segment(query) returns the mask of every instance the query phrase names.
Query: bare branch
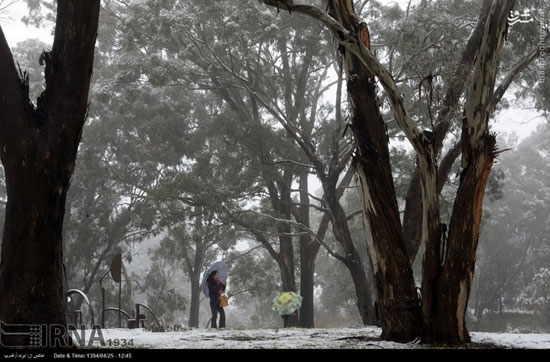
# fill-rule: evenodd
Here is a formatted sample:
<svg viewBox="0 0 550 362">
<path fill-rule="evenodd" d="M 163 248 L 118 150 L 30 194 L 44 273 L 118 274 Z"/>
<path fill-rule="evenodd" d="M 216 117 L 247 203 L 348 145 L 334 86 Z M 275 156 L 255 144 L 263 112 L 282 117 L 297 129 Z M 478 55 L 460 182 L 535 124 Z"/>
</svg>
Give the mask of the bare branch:
<svg viewBox="0 0 550 362">
<path fill-rule="evenodd" d="M 22 127 L 25 121 L 25 107 L 28 103 L 22 82 L 19 78 L 12 55 L 0 25 L 0 120 L 0 148 L 0 152 L 6 153 L 6 144 L 10 138 L 14 133 L 13 131 L 14 127 Z"/>
<path fill-rule="evenodd" d="M 443 158 L 438 168 L 437 183 L 437 190 L 440 194 L 445 184 L 449 174 L 456 159 L 460 156 L 462 149 L 462 143 L 460 139 L 456 144 L 451 147 L 451 148 Z"/>
<path fill-rule="evenodd" d="M 300 203 L 292 203 L 292 205 L 297 206 L 308 207 L 313 208 L 322 212 L 328 212 L 329 210 L 327 208 L 321 207 L 317 205 L 313 204 L 309 204 L 307 205 Z"/>
<path fill-rule="evenodd" d="M 346 220 L 350 220 L 356 216 L 361 214 L 363 213 L 363 209 L 359 209 L 353 212 L 348 215 L 347 214 Z"/>
<path fill-rule="evenodd" d="M 443 40 L 456 32 L 460 31 L 470 25 L 469 23 L 465 23 L 460 26 L 453 31 L 446 33 L 440 38 L 426 45 L 420 49 L 414 54 L 406 60 L 399 70 L 395 76 L 395 79 L 400 79 L 402 75 L 405 71 L 407 66 L 419 57 L 424 54 L 426 54 L 426 51 L 441 43 Z M 427 33 L 424 39 L 424 43 L 430 37 L 435 28 L 431 32 Z"/>
<path fill-rule="evenodd" d="M 341 181 L 336 190 L 336 197 L 338 200 L 342 197 L 345 190 L 349 185 L 355 173 L 355 169 L 353 167 L 349 167 Z"/>
<path fill-rule="evenodd" d="M 230 259 L 226 260 L 227 265 L 228 264 L 238 259 L 247 255 L 260 248 L 264 248 L 264 247 L 263 243 L 252 248 L 245 252 L 234 257 Z M 273 244 L 277 242 L 274 242 L 270 244 Z"/>
<path fill-rule="evenodd" d="M 280 254 L 272 247 L 272 243 L 270 243 L 262 233 L 262 231 L 257 230 L 251 225 L 241 220 L 233 214 L 226 211 L 227 215 L 233 223 L 240 226 L 244 228 L 254 236 L 258 242 L 264 246 L 268 251 L 273 258 L 278 262 L 280 261 Z M 238 213 L 241 214 L 245 212 L 245 211 Z"/>
<path fill-rule="evenodd" d="M 299 146 L 312 163 L 320 179 L 326 177 L 323 163 L 313 150 L 310 145 L 298 131 L 290 118 L 290 120 L 284 117 L 282 111 L 276 103 L 266 101 L 263 95 L 260 94 L 250 83 L 250 81 L 234 71 L 231 67 L 224 63 L 209 46 L 206 42 L 197 39 L 191 36 L 191 40 L 197 45 L 200 43 L 205 46 L 218 65 L 219 65 L 227 72 L 237 79 L 242 85 L 243 89 L 256 98 L 259 102 L 283 127 L 287 133 Z M 316 93 L 317 97 L 321 95 L 319 87 Z M 328 73 L 325 70 L 323 77 Z"/>
<path fill-rule="evenodd" d="M 229 299 L 240 294 L 242 294 L 246 293 L 250 291 L 250 289 L 242 289 L 244 290 L 239 290 L 235 292 L 228 293 L 228 299 Z"/>
<path fill-rule="evenodd" d="M 491 108 L 490 112 L 493 111 L 496 106 L 500 101 L 516 76 L 522 71 L 535 59 L 540 56 L 540 52 L 541 46 L 539 45 L 532 50 L 516 64 L 497 88 L 495 91 L 491 104 Z M 543 44 L 547 42 L 550 38 L 550 32 L 548 32 L 544 40 Z"/>
<path fill-rule="evenodd" d="M 350 32 L 346 29 L 335 19 L 323 10 L 311 5 L 295 4 L 291 1 L 271 0 L 263 0 L 267 5 L 274 6 L 293 12 L 301 13 L 316 19 L 325 25 L 334 35 L 336 40 L 347 50 L 353 54 L 368 68 L 370 72 L 376 75 L 382 84 L 388 94 L 393 107 L 396 120 L 420 158 L 424 157 L 425 152 L 421 133 L 413 122 L 400 94 L 393 78 L 387 70 L 361 41 L 359 41 L 357 35 Z"/>
<path fill-rule="evenodd" d="M 289 163 L 298 166 L 312 169 L 315 168 L 311 165 L 306 164 L 302 163 L 296 161 L 283 159 L 284 160 L 271 161 L 273 162 L 269 161 L 262 160 L 262 163 L 266 165 L 276 165 L 285 163 Z"/>
<path fill-rule="evenodd" d="M 323 199 L 316 196 L 310 193 L 308 193 L 309 197 L 319 202 L 321 205 L 325 203 Z"/>
<path fill-rule="evenodd" d="M 298 227 L 304 230 L 311 235 L 313 240 L 314 240 L 320 244 L 333 256 L 343 262 L 347 261 L 346 258 L 339 254 L 332 249 L 322 240 L 318 238 L 316 233 L 307 226 L 301 223 L 296 222 L 289 220 L 275 217 L 271 215 L 262 213 L 252 210 L 244 210 L 243 212 L 253 213 L 257 215 L 266 217 L 278 222 L 287 224 Z"/>
<path fill-rule="evenodd" d="M 5 1 L 3 0 L 1 1 L 0 2 L 0 11 L 2 11 L 8 8 L 12 5 L 16 3 L 18 0 Z M 4 4 L 5 3 L 7 4 Z"/>
</svg>

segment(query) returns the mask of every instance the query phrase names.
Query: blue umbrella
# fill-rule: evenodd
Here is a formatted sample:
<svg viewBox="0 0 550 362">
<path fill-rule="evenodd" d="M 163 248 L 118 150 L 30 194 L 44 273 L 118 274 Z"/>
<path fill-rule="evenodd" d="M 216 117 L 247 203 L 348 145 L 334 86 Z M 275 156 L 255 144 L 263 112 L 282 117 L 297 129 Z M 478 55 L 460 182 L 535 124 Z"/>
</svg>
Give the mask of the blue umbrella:
<svg viewBox="0 0 550 362">
<path fill-rule="evenodd" d="M 203 275 L 202 282 L 202 286 L 203 294 L 207 297 L 209 297 L 209 292 L 208 287 L 206 283 L 206 280 L 212 271 L 215 270 L 219 273 L 219 278 L 222 280 L 227 280 L 229 271 L 229 268 L 225 262 L 221 261 L 219 261 L 210 266 Z"/>
</svg>

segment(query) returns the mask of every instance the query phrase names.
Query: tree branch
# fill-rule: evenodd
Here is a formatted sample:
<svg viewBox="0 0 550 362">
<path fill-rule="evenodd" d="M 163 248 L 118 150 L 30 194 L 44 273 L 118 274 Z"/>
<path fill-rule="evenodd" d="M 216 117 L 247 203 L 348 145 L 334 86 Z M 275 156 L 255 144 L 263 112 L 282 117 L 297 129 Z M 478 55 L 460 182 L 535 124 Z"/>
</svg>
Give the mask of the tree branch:
<svg viewBox="0 0 550 362">
<path fill-rule="evenodd" d="M 37 102 L 37 115 L 42 119 L 48 118 L 50 122 L 64 126 L 71 138 L 71 147 L 77 147 L 84 123 L 88 103 L 89 83 L 92 72 L 95 47 L 94 46 L 97 34 L 100 5 L 100 0 L 89 0 L 78 2 L 71 0 L 58 0 L 55 34 L 52 50 L 45 58 L 46 66 L 45 71 L 46 89 Z"/>
<path fill-rule="evenodd" d="M 481 44 L 477 53 L 476 61 L 474 63 L 474 76 L 469 89 L 464 109 L 463 128 L 467 132 L 466 135 L 469 142 L 463 146 L 477 146 L 482 137 L 487 133 L 489 116 L 491 109 L 496 74 L 498 70 L 499 56 L 507 29 L 506 20 L 509 11 L 514 5 L 515 1 L 504 1 L 503 4 L 499 2 L 493 2 L 486 22 Z M 463 159 L 464 163 L 463 167 L 466 168 L 469 163 L 471 156 L 466 155 Z M 495 30 L 499 32 L 494 35 Z"/>
<path fill-rule="evenodd" d="M 15 134 L 22 134 L 17 130 L 25 125 L 25 104 L 29 102 L 25 98 L 23 87 L 15 66 L 12 54 L 0 25 L 0 152 L 5 155 L 7 151 L 6 145 L 10 139 Z"/>
<path fill-rule="evenodd" d="M 183 256 L 185 264 L 187 268 L 187 273 L 190 274 L 195 271 L 194 270 L 193 265 L 190 258 L 187 249 L 188 245 L 189 247 L 188 243 L 184 243 L 183 252 Z M 174 236 L 177 235 L 176 234 L 171 226 L 169 224 L 168 228 L 173 237 Z"/>
<path fill-rule="evenodd" d="M 349 185 L 355 173 L 355 169 L 353 167 L 349 167 L 341 181 L 336 190 L 336 197 L 338 201 L 341 197 L 342 197 L 345 190 Z"/>
<path fill-rule="evenodd" d="M 489 12 L 490 0 L 485 0 L 480 11 L 478 23 L 467 43 L 459 63 L 444 97 L 443 102 L 443 107 L 438 113 L 435 129 L 435 148 L 437 156 L 441 150 L 445 138 L 450 127 L 450 123 L 453 116 L 458 107 L 458 103 L 463 92 L 466 81 L 472 70 L 477 50 L 480 45 Z"/>
<path fill-rule="evenodd" d="M 447 153 L 443 158 L 438 168 L 437 183 L 437 191 L 439 195 L 447 180 L 449 174 L 456 159 L 460 156 L 462 149 L 462 142 L 460 139 Z"/>
<path fill-rule="evenodd" d="M 348 215 L 347 214 L 346 220 L 350 220 L 355 217 L 355 216 L 363 213 L 363 209 L 359 209 L 353 212 Z"/>
<path fill-rule="evenodd" d="M 235 260 L 245 256 L 260 248 L 264 248 L 264 245 L 262 244 L 254 247 L 245 252 L 234 257 L 230 259 L 226 260 L 226 262 L 228 265 Z M 273 244 L 277 242 L 274 242 L 270 244 Z"/>
<path fill-rule="evenodd" d="M 242 289 L 244 290 L 239 290 L 235 292 L 229 293 L 228 294 L 228 299 L 229 299 L 240 294 L 248 293 L 251 290 L 249 289 Z"/>
<path fill-rule="evenodd" d="M 313 199 L 317 201 L 322 205 L 325 203 L 323 199 L 316 196 L 310 193 L 308 193 L 308 196 Z"/>
<path fill-rule="evenodd" d="M 262 164 L 269 165 L 276 165 L 286 163 L 292 164 L 300 167 L 304 167 L 306 168 L 313 169 L 314 167 L 310 165 L 291 160 L 286 160 L 286 159 L 274 161 L 266 161 L 262 159 Z"/>
<path fill-rule="evenodd" d="M 388 94 L 393 107 L 396 120 L 417 153 L 422 158 L 426 153 L 424 147 L 421 133 L 413 122 L 407 109 L 405 108 L 403 100 L 391 75 L 387 70 L 361 41 L 359 41 L 357 35 L 350 32 L 346 29 L 335 19 L 323 10 L 311 5 L 295 4 L 291 1 L 287 0 L 264 0 L 265 4 L 294 12 L 301 13 L 313 18 L 324 24 L 333 34 L 338 42 L 347 50 L 353 54 L 368 68 L 371 73 L 376 75 L 382 84 Z"/>
<path fill-rule="evenodd" d="M 310 204 L 306 205 L 301 203 L 292 203 L 293 206 L 298 206 L 314 208 L 315 209 L 322 212 L 327 212 L 328 210 L 328 209 L 314 204 Z"/>
<path fill-rule="evenodd" d="M 261 244 L 266 248 L 271 256 L 278 262 L 280 261 L 280 254 L 274 249 L 269 241 L 257 230 L 249 224 L 241 220 L 236 216 L 226 211 L 227 216 L 231 219 L 232 222 L 244 228 L 252 234 L 257 240 Z M 241 214 L 245 212 L 245 211 L 239 213 Z"/>
<path fill-rule="evenodd" d="M 298 227 L 304 230 L 310 234 L 314 240 L 320 244 L 333 256 L 343 262 L 347 261 L 344 257 L 333 250 L 322 240 L 318 238 L 316 233 L 304 224 L 285 219 L 275 217 L 271 215 L 262 213 L 252 210 L 244 210 L 243 212 L 253 213 L 260 216 L 266 217 L 278 222 L 287 224 Z"/>
<path fill-rule="evenodd" d="M 532 50 L 524 57 L 517 63 L 514 66 L 501 83 L 497 88 L 494 93 L 490 108 L 491 113 L 500 101 L 516 76 L 522 71 L 535 59 L 540 56 L 540 52 L 541 46 L 539 45 Z M 550 38 L 550 31 L 546 36 L 543 43 L 546 43 Z"/>
</svg>

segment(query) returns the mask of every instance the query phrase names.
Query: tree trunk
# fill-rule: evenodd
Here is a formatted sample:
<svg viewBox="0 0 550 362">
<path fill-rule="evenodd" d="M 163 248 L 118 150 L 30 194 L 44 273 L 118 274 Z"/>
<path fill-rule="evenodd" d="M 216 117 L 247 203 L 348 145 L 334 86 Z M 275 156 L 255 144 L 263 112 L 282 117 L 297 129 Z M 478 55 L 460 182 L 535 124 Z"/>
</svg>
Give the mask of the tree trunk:
<svg viewBox="0 0 550 362">
<path fill-rule="evenodd" d="M 357 57 L 341 47 L 345 61 L 347 77 L 347 84 L 353 118 L 351 126 L 357 147 L 357 154 L 353 162 L 361 181 L 363 203 L 365 232 L 369 254 L 373 268 L 378 300 L 378 304 L 382 325 L 382 339 L 401 341 L 411 341 L 419 335 L 420 317 L 420 306 L 402 235 L 402 230 L 391 170 L 386 129 L 377 103 L 375 85 L 373 76 Z M 329 13 L 343 25 L 351 33 L 360 35 L 364 43 L 368 37 L 368 31 L 365 26 L 358 24 L 352 0 L 333 0 L 328 3 Z"/>
<path fill-rule="evenodd" d="M 438 114 L 434 131 L 435 154 L 439 155 L 443 146 L 443 142 L 451 125 L 451 121 L 454 115 L 468 77 L 472 70 L 476 52 L 480 45 L 490 6 L 490 0 L 484 0 L 476 27 L 469 39 L 453 77 L 453 81 L 447 90 L 443 102 L 443 107 Z M 403 226 L 404 240 L 411 265 L 414 261 L 421 244 L 422 218 L 422 196 L 419 163 L 414 171 L 408 188 L 403 219 Z M 443 159 L 438 170 L 438 193 L 441 192 L 453 164 L 460 154 L 460 146 L 454 146 Z"/>
<path fill-rule="evenodd" d="M 312 241 L 311 235 L 303 233 L 300 237 L 300 294 L 303 298 L 299 316 L 300 327 L 305 328 L 314 328 L 314 283 L 315 261 L 320 248 L 320 244 Z M 309 201 L 308 174 L 307 172 L 300 176 L 300 218 L 299 222 L 310 228 L 309 211 Z"/>
<path fill-rule="evenodd" d="M 289 235 L 292 231 L 289 224 L 280 224 L 279 227 L 280 252 L 279 267 L 280 267 L 283 292 L 292 291 L 297 292 L 294 270 L 294 257 L 292 241 L 292 237 Z M 288 322 L 288 327 L 295 327 L 299 325 L 299 315 L 291 315 Z M 285 213 L 285 219 L 290 220 L 290 212 L 287 216 Z"/>
<path fill-rule="evenodd" d="M 383 326 L 382 338 L 405 341 L 414 338 L 419 331 L 420 322 L 419 303 L 401 230 L 388 153 L 388 141 L 375 99 L 374 72 L 390 96 L 396 120 L 413 146 L 418 156 L 420 183 L 422 194 L 422 219 L 421 240 L 426 246 L 423 263 L 423 313 L 422 336 L 424 342 L 457 343 L 470 341 L 465 322 L 466 311 L 473 276 L 485 188 L 496 153 L 496 137 L 488 132 L 488 122 L 495 100 L 499 98 L 494 89 L 501 48 L 508 28 L 507 18 L 516 0 L 485 0 L 482 12 L 486 10 L 488 14 L 480 44 L 474 58 L 474 69 L 464 109 L 461 140 L 463 169 L 446 241 L 443 225 L 439 223 L 439 210 L 436 156 L 439 152 L 438 138 L 432 139 L 416 127 L 403 104 L 402 98 L 390 74 L 369 51 L 370 37 L 365 23 L 358 24 L 352 0 L 328 0 L 327 8 L 332 18 L 327 17 L 321 9 L 306 5 L 295 5 L 288 1 L 263 0 L 266 4 L 306 14 L 323 22 L 337 38 L 346 63 L 348 88 L 353 116 L 351 124 L 357 147 L 354 163 L 361 180 L 363 199 L 365 233 L 374 271 Z M 520 65 L 529 64 L 530 55 Z M 446 123 L 450 116 L 444 116 Z"/>
<path fill-rule="evenodd" d="M 362 161 L 357 161 L 357 169 L 360 176 L 364 207 L 364 224 L 369 254 L 373 268 L 375 285 L 378 297 L 377 301 L 379 316 L 382 326 L 382 339 L 401 341 L 410 341 L 417 337 L 420 331 L 420 304 L 416 292 L 411 270 L 404 245 L 401 239 L 401 225 L 393 218 L 394 223 L 390 224 L 381 214 L 383 213 L 387 216 L 391 208 L 387 207 L 388 199 L 384 198 L 384 193 L 380 194 L 375 191 L 384 189 L 379 187 L 373 187 L 378 182 L 373 175 L 378 172 L 366 172 L 366 166 Z"/>
<path fill-rule="evenodd" d="M 311 245 L 301 248 L 300 279 L 300 294 L 303 298 L 300 310 L 300 327 L 305 328 L 314 328 L 314 280 L 315 262 L 316 256 L 319 250 L 319 247 L 314 247 L 318 250 L 311 250 L 313 246 Z"/>
<path fill-rule="evenodd" d="M 478 332 L 481 328 L 481 324 L 482 320 L 485 310 L 485 306 L 483 305 L 477 307 L 475 312 L 476 320 L 476 330 L 478 330 Z"/>
<path fill-rule="evenodd" d="M 200 303 L 201 291 L 202 293 L 200 282 L 200 275 L 197 271 L 197 273 L 190 274 L 191 288 L 191 301 L 188 326 L 190 327 L 199 328 L 199 319 Z"/>
<path fill-rule="evenodd" d="M 437 315 L 432 322 L 432 336 L 425 336 L 430 342 L 451 343 L 469 342 L 470 338 L 466 326 L 466 313 L 471 286 L 475 268 L 475 259 L 479 234 L 479 226 L 481 219 L 484 193 L 490 171 L 493 163 L 495 142 L 494 138 L 488 138 L 485 153 L 469 168 L 463 171 L 463 181 L 460 186 L 451 219 L 448 240 L 447 255 L 442 274 L 437 285 L 438 303 L 435 311 Z"/>
<path fill-rule="evenodd" d="M 352 126 L 358 148 L 358 153 L 355 159 L 355 166 L 360 178 L 363 201 L 365 233 L 370 257 L 374 272 L 380 317 L 382 324 L 382 338 L 399 341 L 408 341 L 417 337 L 419 331 L 420 313 L 412 272 L 402 238 L 402 231 L 391 171 L 386 130 L 377 104 L 374 81 L 368 77 L 368 71 L 354 58 L 349 71 L 348 79 L 355 74 L 355 82 L 348 82 L 348 90 L 352 100 L 354 116 Z"/>
<path fill-rule="evenodd" d="M 346 266 L 351 274 L 355 289 L 357 301 L 357 307 L 362 319 L 363 325 L 369 325 L 373 324 L 376 318 L 374 309 L 374 305 L 372 301 L 367 277 L 364 269 L 362 265 L 350 260 L 345 263 Z"/>
<path fill-rule="evenodd" d="M 279 253 L 278 262 L 281 273 L 283 292 L 292 291 L 297 292 L 294 269 L 294 251 L 292 241 L 292 228 L 289 223 L 279 222 L 277 226 L 280 252 Z M 286 171 L 282 180 L 277 183 L 280 197 L 270 197 L 274 210 L 276 210 L 280 218 L 286 220 L 291 220 L 291 214 L 292 202 L 291 193 L 292 173 Z M 298 326 L 299 322 L 298 316 L 292 315 L 289 319 L 288 327 L 293 327 Z"/>
<path fill-rule="evenodd" d="M 346 215 L 344 210 L 337 199 L 335 193 L 335 186 L 330 189 L 325 189 L 325 197 L 333 216 L 332 221 L 332 225 L 334 236 L 340 243 L 344 250 L 344 264 L 350 272 L 354 285 L 357 298 L 357 306 L 364 325 L 368 325 L 373 323 L 375 319 L 374 306 L 371 299 L 367 276 L 360 256 L 353 242 Z"/>
<path fill-rule="evenodd" d="M 45 53 L 46 69 L 46 90 L 42 93 L 35 110 L 28 98 L 28 83 L 19 79 L 8 46 L 0 28 L 0 127 L 1 158 L 4 165 L 8 199 L 3 235 L 0 275 L 0 320 L 6 323 L 65 325 L 66 300 L 63 295 L 62 251 L 62 230 L 67 192 L 74 169 L 77 150 L 85 118 L 99 12 L 99 0 L 73 1 L 59 0 L 53 48 L 51 53 Z"/>
<path fill-rule="evenodd" d="M 202 292 L 200 275 L 204 265 L 206 251 L 208 242 L 204 236 L 202 207 L 198 207 L 194 210 L 197 215 L 195 219 L 195 225 L 192 239 L 195 245 L 195 251 L 192 262 L 187 250 L 185 251 L 184 258 L 187 265 L 189 278 L 191 283 L 191 304 L 189 318 L 189 327 L 199 328 L 200 297 Z"/>
<path fill-rule="evenodd" d="M 283 292 L 293 291 L 293 293 L 297 291 L 294 272 L 293 263 L 289 263 L 289 260 L 283 257 L 279 264 L 281 272 L 282 281 L 283 287 Z M 288 327 L 297 327 L 299 324 L 299 315 L 294 315 L 294 314 L 289 317 L 288 323 Z"/>
<path fill-rule="evenodd" d="M 515 4 L 515 0 L 494 0 L 491 4 L 482 40 L 476 58 L 473 75 L 464 110 L 462 129 L 462 168 L 459 187 L 453 208 L 441 274 L 433 292 L 438 295 L 437 303 L 432 310 L 434 317 L 427 331 L 423 332 L 423 338 L 426 342 L 447 343 L 459 343 L 471 341 L 466 326 L 466 316 L 469 296 L 474 273 L 477 248 L 482 214 L 483 202 L 487 182 L 496 154 L 496 139 L 488 130 L 488 122 L 491 110 L 489 105 L 493 97 L 495 80 L 498 69 L 500 51 L 507 29 L 507 16 Z"/>
</svg>

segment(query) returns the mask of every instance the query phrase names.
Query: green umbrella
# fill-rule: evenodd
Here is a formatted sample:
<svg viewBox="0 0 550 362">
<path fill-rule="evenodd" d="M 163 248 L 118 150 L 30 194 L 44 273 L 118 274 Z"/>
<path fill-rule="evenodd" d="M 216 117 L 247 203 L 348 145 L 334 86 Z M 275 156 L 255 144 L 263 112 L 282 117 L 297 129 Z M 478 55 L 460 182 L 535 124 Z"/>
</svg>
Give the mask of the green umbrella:
<svg viewBox="0 0 550 362">
<path fill-rule="evenodd" d="M 272 310 L 278 312 L 279 315 L 289 315 L 300 308 L 302 301 L 303 297 L 294 292 L 284 292 L 273 299 L 272 306 Z"/>
</svg>

